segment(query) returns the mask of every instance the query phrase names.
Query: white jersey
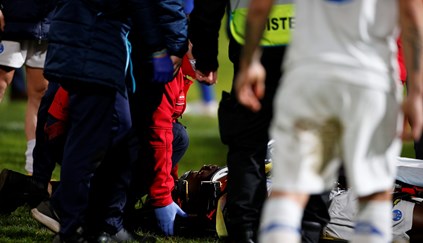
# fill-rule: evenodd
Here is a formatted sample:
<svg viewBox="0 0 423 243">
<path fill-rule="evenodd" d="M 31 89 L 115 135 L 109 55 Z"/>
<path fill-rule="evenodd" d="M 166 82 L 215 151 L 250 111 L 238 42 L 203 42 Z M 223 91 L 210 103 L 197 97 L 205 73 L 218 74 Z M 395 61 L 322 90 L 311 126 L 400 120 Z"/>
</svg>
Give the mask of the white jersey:
<svg viewBox="0 0 423 243">
<path fill-rule="evenodd" d="M 351 71 L 355 68 L 359 71 L 375 72 L 392 77 L 397 74 L 396 44 L 398 15 L 397 11 L 397 0 L 296 0 L 295 27 L 293 33 L 293 37 L 285 64 L 288 71 L 303 65 L 315 65 L 319 66 L 329 64 L 343 65 Z M 368 84 L 369 80 L 356 78 L 351 80 L 361 85 L 392 87 L 392 84 Z M 392 78 L 388 81 L 392 83 Z"/>
</svg>

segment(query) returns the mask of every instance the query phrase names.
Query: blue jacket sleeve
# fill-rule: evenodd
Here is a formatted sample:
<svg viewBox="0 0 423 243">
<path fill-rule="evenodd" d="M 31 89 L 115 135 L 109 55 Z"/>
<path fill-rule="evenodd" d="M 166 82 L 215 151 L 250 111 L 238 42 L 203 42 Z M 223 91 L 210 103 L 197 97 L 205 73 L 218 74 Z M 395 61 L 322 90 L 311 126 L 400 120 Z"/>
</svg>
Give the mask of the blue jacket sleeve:
<svg viewBox="0 0 423 243">
<path fill-rule="evenodd" d="M 156 4 L 157 16 L 159 16 L 159 21 L 160 29 L 165 39 L 167 49 L 169 54 L 177 56 L 181 58 L 184 56 L 188 49 L 188 26 L 187 17 L 184 12 L 183 5 L 183 0 L 156 0 L 157 6 Z"/>
<path fill-rule="evenodd" d="M 150 53 L 160 50 L 166 47 L 163 37 L 159 28 L 157 15 L 155 13 L 155 7 L 154 5 L 156 0 L 129 0 L 129 4 L 128 8 L 130 12 L 130 16 L 132 23 L 134 31 L 141 38 L 136 38 L 142 41 L 142 46 Z"/>
<path fill-rule="evenodd" d="M 194 9 L 190 15 L 189 34 L 189 38 L 193 45 L 192 53 L 196 60 L 196 68 L 205 73 L 212 71 L 216 71 L 218 68 L 218 41 L 220 28 L 222 19 L 225 13 L 226 8 L 228 5 L 229 0 L 194 0 Z"/>
</svg>

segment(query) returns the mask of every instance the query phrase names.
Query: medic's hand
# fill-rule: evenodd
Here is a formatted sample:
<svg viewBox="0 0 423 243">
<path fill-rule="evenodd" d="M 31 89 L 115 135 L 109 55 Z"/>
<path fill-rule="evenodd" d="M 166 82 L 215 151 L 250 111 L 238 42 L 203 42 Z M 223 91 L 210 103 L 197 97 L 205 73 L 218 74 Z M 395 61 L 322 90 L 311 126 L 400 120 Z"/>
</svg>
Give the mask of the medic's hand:
<svg viewBox="0 0 423 243">
<path fill-rule="evenodd" d="M 152 58 L 153 65 L 154 71 L 153 81 L 155 82 L 162 83 L 167 83 L 173 79 L 173 74 L 174 70 L 172 61 L 167 53 L 166 49 L 162 49 L 164 50 L 158 51 L 153 53 Z"/>
<path fill-rule="evenodd" d="M 155 213 L 158 225 L 166 236 L 169 236 L 174 234 L 174 222 L 177 214 L 178 215 L 184 217 L 188 217 L 188 215 L 174 202 L 173 202 L 167 206 L 155 209 Z"/>
</svg>

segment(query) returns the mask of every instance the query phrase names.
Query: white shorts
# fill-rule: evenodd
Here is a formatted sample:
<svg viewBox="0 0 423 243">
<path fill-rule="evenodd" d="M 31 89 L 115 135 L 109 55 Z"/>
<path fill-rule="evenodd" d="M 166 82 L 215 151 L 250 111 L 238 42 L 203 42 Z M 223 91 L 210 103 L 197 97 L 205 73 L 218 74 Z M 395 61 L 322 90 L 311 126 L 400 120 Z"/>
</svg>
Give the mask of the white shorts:
<svg viewBox="0 0 423 243">
<path fill-rule="evenodd" d="M 3 40 L 0 44 L 0 65 L 16 68 L 20 68 L 24 65 L 35 68 L 44 68 L 44 64 L 47 50 L 47 42 L 43 40 L 40 44 L 37 40 L 25 40 L 17 42 L 13 41 L 9 41 Z"/>
<path fill-rule="evenodd" d="M 274 117 L 270 129 L 271 137 L 275 140 L 273 158 L 273 189 L 287 191 L 309 193 L 320 193 L 325 190 L 330 190 L 337 178 L 337 173 L 342 160 L 348 182 L 358 196 L 364 196 L 392 188 L 396 171 L 396 159 L 400 152 L 402 143 L 398 136 L 399 132 L 402 127 L 402 117 L 400 113 L 400 95 L 393 91 L 391 93 L 353 84 L 345 79 L 353 79 L 355 75 L 351 72 L 331 70 L 301 70 L 297 68 L 286 75 L 276 95 Z M 386 82 L 386 80 L 375 80 L 370 82 Z"/>
</svg>

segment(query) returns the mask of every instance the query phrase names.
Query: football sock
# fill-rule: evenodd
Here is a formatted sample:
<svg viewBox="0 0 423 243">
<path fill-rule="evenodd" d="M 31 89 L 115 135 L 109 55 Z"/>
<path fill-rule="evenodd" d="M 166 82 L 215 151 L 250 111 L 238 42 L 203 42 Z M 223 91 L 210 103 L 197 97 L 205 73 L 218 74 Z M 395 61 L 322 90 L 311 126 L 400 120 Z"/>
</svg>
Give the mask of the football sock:
<svg viewBox="0 0 423 243">
<path fill-rule="evenodd" d="M 389 201 L 370 201 L 366 203 L 359 203 L 359 211 L 356 217 L 355 229 L 354 234 L 352 238 L 351 243 L 386 243 L 392 241 L 392 203 Z"/>
<path fill-rule="evenodd" d="M 301 221 L 303 214 L 303 208 L 299 204 L 294 201 L 290 199 L 280 198 L 269 198 L 266 202 L 264 207 L 262 216 L 260 229 L 259 234 L 259 242 L 263 242 L 270 243 L 274 242 L 281 243 L 299 243 L 301 240 L 300 228 L 301 226 Z"/>
<path fill-rule="evenodd" d="M 26 159 L 25 170 L 29 173 L 27 174 L 32 174 L 33 172 L 33 150 L 35 146 L 36 140 L 34 139 L 27 141 L 27 148 L 25 153 Z"/>
</svg>

